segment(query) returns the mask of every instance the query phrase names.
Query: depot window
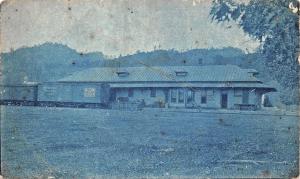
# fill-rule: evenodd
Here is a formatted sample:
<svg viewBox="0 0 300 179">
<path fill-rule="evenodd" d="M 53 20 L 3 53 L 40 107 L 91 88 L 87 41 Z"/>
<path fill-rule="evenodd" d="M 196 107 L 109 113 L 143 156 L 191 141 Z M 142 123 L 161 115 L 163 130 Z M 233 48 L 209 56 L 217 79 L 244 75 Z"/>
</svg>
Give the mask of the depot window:
<svg viewBox="0 0 300 179">
<path fill-rule="evenodd" d="M 206 104 L 207 102 L 207 94 L 205 90 L 201 92 L 201 104 Z"/>
<path fill-rule="evenodd" d="M 177 95 L 177 90 L 173 89 L 171 91 L 171 102 L 176 103 Z"/>
<path fill-rule="evenodd" d="M 156 89 L 155 88 L 151 88 L 150 91 L 150 97 L 156 97 Z"/>
<path fill-rule="evenodd" d="M 134 96 L 134 92 L 132 88 L 129 88 L 128 91 L 128 97 L 133 97 Z"/>
<path fill-rule="evenodd" d="M 195 94 L 194 91 L 190 90 L 188 90 L 187 93 L 187 103 L 195 102 L 194 101 Z"/>
<path fill-rule="evenodd" d="M 178 103 L 184 103 L 184 90 L 180 89 L 178 91 Z"/>
</svg>

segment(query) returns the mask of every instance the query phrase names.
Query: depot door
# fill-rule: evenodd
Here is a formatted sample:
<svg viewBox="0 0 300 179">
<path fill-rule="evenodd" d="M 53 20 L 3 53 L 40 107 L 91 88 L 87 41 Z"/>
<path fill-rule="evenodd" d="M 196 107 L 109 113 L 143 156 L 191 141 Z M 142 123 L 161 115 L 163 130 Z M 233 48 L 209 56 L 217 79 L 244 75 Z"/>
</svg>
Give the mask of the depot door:
<svg viewBox="0 0 300 179">
<path fill-rule="evenodd" d="M 249 91 L 248 90 L 244 90 L 242 96 L 242 103 L 244 104 L 248 104 L 249 102 Z"/>
<path fill-rule="evenodd" d="M 226 109 L 228 105 L 228 94 L 226 93 L 222 93 L 221 96 L 221 108 Z"/>
</svg>

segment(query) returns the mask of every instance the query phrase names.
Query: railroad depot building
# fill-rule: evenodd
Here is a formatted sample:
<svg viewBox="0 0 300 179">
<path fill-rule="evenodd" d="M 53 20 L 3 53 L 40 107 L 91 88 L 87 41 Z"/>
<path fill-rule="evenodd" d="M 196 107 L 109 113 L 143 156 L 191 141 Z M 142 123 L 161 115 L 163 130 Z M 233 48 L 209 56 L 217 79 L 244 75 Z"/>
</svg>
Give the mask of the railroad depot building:
<svg viewBox="0 0 300 179">
<path fill-rule="evenodd" d="M 138 105 L 144 107 L 177 108 L 213 108 L 236 109 L 257 109 L 261 108 L 262 95 L 269 92 L 276 91 L 276 89 L 266 85 L 256 78 L 257 71 L 252 69 L 242 69 L 237 66 L 231 65 L 213 65 L 209 66 L 155 66 L 111 68 L 107 67 L 93 68 L 78 72 L 59 80 L 56 82 L 47 83 L 39 85 L 39 101 L 59 101 L 95 104 L 100 103 L 105 104 L 113 108 Z"/>
</svg>

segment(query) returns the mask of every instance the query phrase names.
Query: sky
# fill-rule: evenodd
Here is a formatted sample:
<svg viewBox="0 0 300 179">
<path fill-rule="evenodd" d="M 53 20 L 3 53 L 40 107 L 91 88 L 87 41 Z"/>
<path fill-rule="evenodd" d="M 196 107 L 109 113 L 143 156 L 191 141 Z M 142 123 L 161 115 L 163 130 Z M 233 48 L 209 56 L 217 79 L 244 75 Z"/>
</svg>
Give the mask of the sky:
<svg viewBox="0 0 300 179">
<path fill-rule="evenodd" d="M 80 52 L 101 52 L 108 56 L 115 56 L 132 54 L 138 51 L 151 51 L 155 49 L 174 49 L 180 51 L 184 51 L 196 48 L 213 48 L 234 47 L 239 48 L 246 52 L 252 52 L 259 46 L 259 42 L 252 39 L 244 33 L 242 29 L 234 23 L 228 23 L 218 24 L 215 22 L 211 22 L 209 15 L 211 4 L 211 0 L 84 0 L 8 0 L 1 3 L 1 26 L 0 36 L 1 52 L 8 52 L 23 47 L 30 47 L 48 42 L 52 42 L 64 44 Z"/>
</svg>

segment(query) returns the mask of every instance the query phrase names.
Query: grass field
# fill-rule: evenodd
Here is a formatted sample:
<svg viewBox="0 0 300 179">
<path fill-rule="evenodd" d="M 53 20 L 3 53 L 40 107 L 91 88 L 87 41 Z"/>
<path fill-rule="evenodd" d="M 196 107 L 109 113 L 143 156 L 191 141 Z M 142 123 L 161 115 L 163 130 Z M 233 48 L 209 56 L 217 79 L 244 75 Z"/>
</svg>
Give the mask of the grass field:
<svg viewBox="0 0 300 179">
<path fill-rule="evenodd" d="M 190 177 L 200 176 L 205 177 L 285 177 L 297 175 L 298 167 L 298 117 L 292 116 L 266 115 L 200 113 L 161 112 L 157 110 L 137 111 L 120 111 L 92 109 L 45 108 L 35 107 L 17 107 L 1 106 L 1 113 L 1 168 L 4 176 L 8 178 L 27 176 L 29 178 L 47 176 L 52 176 L 56 178 L 121 177 L 175 177 L 179 176 Z"/>
</svg>

